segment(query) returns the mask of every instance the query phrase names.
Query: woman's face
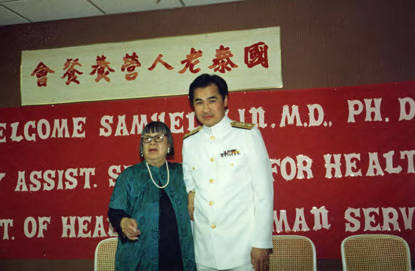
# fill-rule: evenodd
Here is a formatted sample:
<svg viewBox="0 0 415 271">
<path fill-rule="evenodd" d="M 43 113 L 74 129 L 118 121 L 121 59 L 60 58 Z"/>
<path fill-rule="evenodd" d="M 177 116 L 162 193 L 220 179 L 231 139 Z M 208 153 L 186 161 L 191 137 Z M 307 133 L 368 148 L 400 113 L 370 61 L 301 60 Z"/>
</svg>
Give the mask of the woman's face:
<svg viewBox="0 0 415 271">
<path fill-rule="evenodd" d="M 167 142 L 167 136 L 158 132 L 153 133 L 147 133 L 143 135 L 143 154 L 146 161 L 151 165 L 160 167 L 165 161 L 169 146 Z"/>
</svg>

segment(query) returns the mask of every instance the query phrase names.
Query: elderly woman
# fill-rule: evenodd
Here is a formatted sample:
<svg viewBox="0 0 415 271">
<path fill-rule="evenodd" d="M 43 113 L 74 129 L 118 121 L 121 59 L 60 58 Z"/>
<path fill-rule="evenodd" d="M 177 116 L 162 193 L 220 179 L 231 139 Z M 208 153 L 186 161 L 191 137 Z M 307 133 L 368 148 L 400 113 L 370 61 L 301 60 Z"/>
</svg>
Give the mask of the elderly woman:
<svg viewBox="0 0 415 271">
<path fill-rule="evenodd" d="M 110 200 L 108 215 L 111 223 L 118 233 L 119 238 L 116 256 L 116 270 L 195 270 L 193 242 L 189 215 L 187 209 L 187 196 L 183 180 L 181 164 L 167 162 L 166 156 L 174 154 L 173 138 L 169 129 L 163 122 L 150 122 L 144 129 L 140 141 L 140 154 L 144 161 L 126 169 L 119 175 Z"/>
</svg>

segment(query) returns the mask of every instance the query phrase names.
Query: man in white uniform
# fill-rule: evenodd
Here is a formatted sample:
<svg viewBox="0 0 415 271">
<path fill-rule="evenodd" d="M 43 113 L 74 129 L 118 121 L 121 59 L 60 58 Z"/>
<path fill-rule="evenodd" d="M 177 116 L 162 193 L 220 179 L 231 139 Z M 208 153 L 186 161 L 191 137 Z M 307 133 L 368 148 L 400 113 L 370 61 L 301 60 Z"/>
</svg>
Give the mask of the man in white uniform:
<svg viewBox="0 0 415 271">
<path fill-rule="evenodd" d="M 268 270 L 268 257 L 272 244 L 273 216 L 273 181 L 270 163 L 266 148 L 259 130 L 251 124 L 231 121 L 225 114 L 228 101 L 228 90 L 226 82 L 220 77 L 216 75 L 202 74 L 193 81 L 189 90 L 189 99 L 198 120 L 202 125 L 185 136 L 182 149 L 184 178 L 189 196 L 189 213 L 194 222 L 195 256 L 198 270 Z"/>
</svg>

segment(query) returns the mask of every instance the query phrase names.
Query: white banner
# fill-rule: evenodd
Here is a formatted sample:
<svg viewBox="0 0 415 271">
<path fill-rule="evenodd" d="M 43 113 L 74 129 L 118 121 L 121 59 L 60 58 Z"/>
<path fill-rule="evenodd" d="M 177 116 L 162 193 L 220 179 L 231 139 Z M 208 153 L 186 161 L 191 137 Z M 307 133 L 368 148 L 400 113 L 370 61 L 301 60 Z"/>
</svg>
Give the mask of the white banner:
<svg viewBox="0 0 415 271">
<path fill-rule="evenodd" d="M 225 78 L 228 83 L 230 91 L 255 89 L 276 88 L 282 88 L 280 34 L 279 27 L 270 27 L 257 29 L 161 38 L 123 42 L 52 49 L 22 51 L 21 80 L 21 89 L 22 105 L 51 104 L 73 102 L 175 95 L 187 94 L 189 84 L 197 76 L 203 73 L 215 73 Z"/>
</svg>

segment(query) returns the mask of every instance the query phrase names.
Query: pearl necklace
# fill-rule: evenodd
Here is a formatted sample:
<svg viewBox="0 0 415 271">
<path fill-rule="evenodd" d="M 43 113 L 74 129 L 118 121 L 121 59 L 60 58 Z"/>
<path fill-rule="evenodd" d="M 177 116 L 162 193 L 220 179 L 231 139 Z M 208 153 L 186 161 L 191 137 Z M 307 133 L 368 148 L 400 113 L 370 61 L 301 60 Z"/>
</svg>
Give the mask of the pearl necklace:
<svg viewBox="0 0 415 271">
<path fill-rule="evenodd" d="M 153 183 L 157 188 L 162 189 L 166 188 L 168 186 L 170 178 L 169 175 L 169 169 L 167 159 L 165 162 L 167 170 L 167 181 L 165 185 L 161 186 L 157 184 L 153 178 L 152 174 L 147 162 L 146 161 L 146 166 L 149 173 L 151 179 Z"/>
</svg>

